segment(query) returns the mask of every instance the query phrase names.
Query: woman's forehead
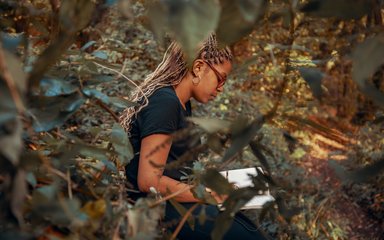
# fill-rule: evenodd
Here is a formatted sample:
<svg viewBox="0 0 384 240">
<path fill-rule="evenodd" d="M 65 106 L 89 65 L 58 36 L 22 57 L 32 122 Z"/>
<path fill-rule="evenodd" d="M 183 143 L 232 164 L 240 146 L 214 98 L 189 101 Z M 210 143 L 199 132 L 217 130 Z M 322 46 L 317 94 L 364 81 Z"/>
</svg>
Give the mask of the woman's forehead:
<svg viewBox="0 0 384 240">
<path fill-rule="evenodd" d="M 216 64 L 214 65 L 218 71 L 222 74 L 228 75 L 232 70 L 232 63 L 229 61 L 227 60 L 222 63 Z"/>
</svg>

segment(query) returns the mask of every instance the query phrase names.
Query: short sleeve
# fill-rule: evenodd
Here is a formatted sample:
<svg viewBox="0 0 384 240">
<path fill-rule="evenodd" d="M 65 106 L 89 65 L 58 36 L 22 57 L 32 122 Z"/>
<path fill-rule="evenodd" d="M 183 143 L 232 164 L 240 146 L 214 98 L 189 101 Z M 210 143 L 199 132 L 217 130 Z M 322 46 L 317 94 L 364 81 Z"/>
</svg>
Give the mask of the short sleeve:
<svg viewBox="0 0 384 240">
<path fill-rule="evenodd" d="M 140 111 L 139 116 L 139 121 L 140 137 L 141 139 L 152 134 L 157 134 L 161 133 L 166 134 L 170 134 L 178 130 L 179 123 L 180 109 L 180 104 L 178 98 L 166 92 L 158 92 L 153 95 L 149 98 L 149 102 L 147 106 Z"/>
</svg>

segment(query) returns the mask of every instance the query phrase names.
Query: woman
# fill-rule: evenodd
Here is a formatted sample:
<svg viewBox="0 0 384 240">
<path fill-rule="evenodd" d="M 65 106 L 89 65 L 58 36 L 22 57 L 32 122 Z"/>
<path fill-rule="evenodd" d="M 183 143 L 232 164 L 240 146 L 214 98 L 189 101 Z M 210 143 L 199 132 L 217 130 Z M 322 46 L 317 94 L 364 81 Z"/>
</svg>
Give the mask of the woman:
<svg viewBox="0 0 384 240">
<path fill-rule="evenodd" d="M 210 35 L 199 50 L 190 68 L 188 67 L 180 47 L 176 43 L 172 43 L 167 50 L 162 61 L 152 74 L 148 76 L 143 83 L 133 94 L 131 100 L 140 103 L 139 107 L 126 108 L 120 119 L 121 123 L 128 133 L 135 153 L 135 157 L 126 168 L 127 180 L 141 193 L 129 195 L 135 199 L 144 196 L 153 188 L 163 196 L 167 195 L 171 192 L 181 192 L 173 198 L 185 207 L 189 208 L 202 199 L 196 199 L 189 189 L 189 185 L 180 180 L 186 169 L 171 169 L 160 167 L 175 161 L 190 148 L 190 143 L 186 140 L 172 139 L 172 133 L 187 127 L 186 117 L 191 116 L 190 98 L 202 103 L 206 103 L 214 99 L 223 89 L 226 79 L 232 68 L 232 55 L 228 48 L 219 49 L 214 35 Z M 214 220 L 219 212 L 215 205 L 204 205 L 205 209 L 209 219 L 201 226 L 197 222 L 194 231 L 185 223 L 178 236 L 179 239 L 209 239 L 211 231 L 214 227 Z M 235 237 L 245 239 L 262 239 L 261 235 L 248 219 L 237 216 L 230 229 L 225 235 L 224 239 L 231 239 Z M 166 205 L 165 221 L 173 221 L 182 218 L 168 201 Z M 211 195 L 220 203 L 224 200 L 215 193 Z M 200 209 L 196 208 L 193 213 L 199 215 Z"/>
</svg>

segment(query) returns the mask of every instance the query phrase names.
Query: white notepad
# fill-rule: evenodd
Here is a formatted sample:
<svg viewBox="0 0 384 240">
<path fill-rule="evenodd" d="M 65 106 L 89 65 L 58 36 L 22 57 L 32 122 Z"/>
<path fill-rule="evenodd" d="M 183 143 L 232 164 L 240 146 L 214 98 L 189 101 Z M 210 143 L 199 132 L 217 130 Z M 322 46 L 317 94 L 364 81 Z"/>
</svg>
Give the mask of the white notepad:
<svg viewBox="0 0 384 240">
<path fill-rule="evenodd" d="M 257 173 L 256 168 L 244 168 L 240 169 L 230 170 L 220 172 L 223 176 L 227 178 L 230 183 L 234 184 L 238 187 L 241 188 L 251 186 L 253 186 L 252 179 L 249 175 L 257 176 Z M 241 208 L 243 209 L 260 209 L 267 202 L 276 200 L 270 194 L 269 188 L 267 191 L 264 191 L 260 193 L 262 195 L 257 195 L 255 196 L 248 202 Z M 261 167 L 258 169 L 262 171 Z"/>
</svg>

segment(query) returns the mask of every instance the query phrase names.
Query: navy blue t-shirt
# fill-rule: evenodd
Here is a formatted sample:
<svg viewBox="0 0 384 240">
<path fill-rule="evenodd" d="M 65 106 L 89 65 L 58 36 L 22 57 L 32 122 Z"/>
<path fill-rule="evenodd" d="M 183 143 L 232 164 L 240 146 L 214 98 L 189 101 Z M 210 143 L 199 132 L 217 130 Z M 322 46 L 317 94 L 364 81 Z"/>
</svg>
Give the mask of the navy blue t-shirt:
<svg viewBox="0 0 384 240">
<path fill-rule="evenodd" d="M 138 191 L 137 177 L 138 173 L 138 165 L 140 157 L 141 140 L 146 137 L 153 134 L 171 134 L 179 130 L 187 127 L 188 123 L 185 118 L 191 116 L 191 106 L 189 100 L 186 105 L 186 109 L 183 108 L 179 100 L 173 87 L 163 87 L 157 90 L 148 98 L 149 102 L 147 106 L 142 109 L 132 123 L 130 140 L 135 154 L 134 157 L 126 167 L 126 173 L 127 179 L 133 186 Z M 188 139 L 181 139 L 183 140 L 173 141 L 170 150 L 167 160 L 168 163 L 175 161 L 181 156 L 190 148 Z M 189 171 L 183 168 L 171 169 L 165 168 L 163 175 L 179 180 L 183 173 L 180 171 L 187 172 Z M 146 195 L 144 194 L 140 194 L 137 196 L 131 196 L 135 198 Z"/>
</svg>

